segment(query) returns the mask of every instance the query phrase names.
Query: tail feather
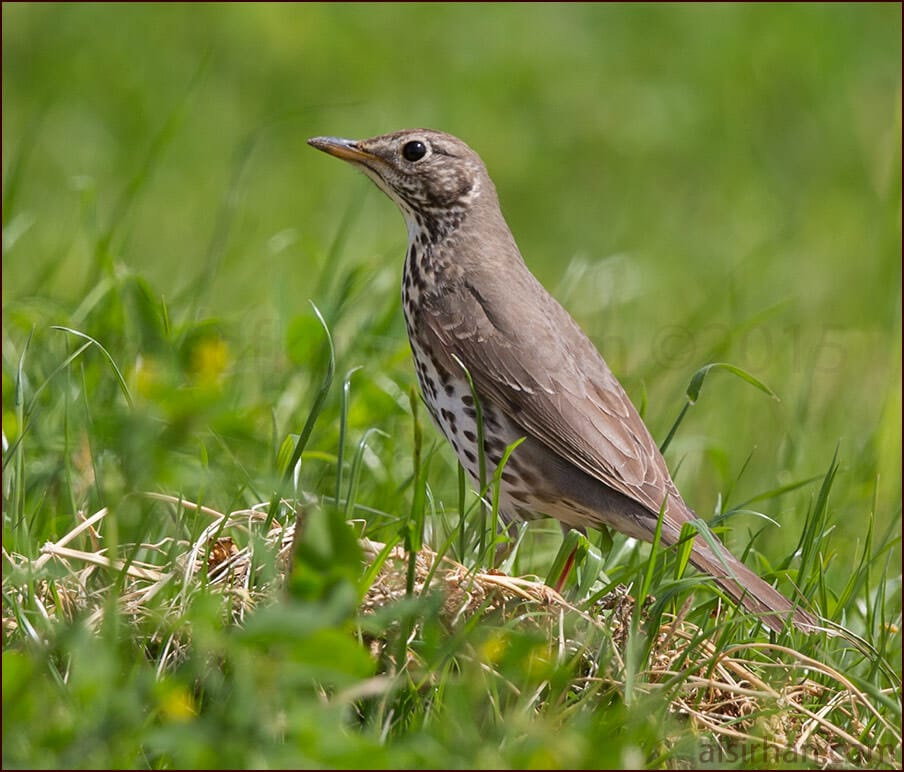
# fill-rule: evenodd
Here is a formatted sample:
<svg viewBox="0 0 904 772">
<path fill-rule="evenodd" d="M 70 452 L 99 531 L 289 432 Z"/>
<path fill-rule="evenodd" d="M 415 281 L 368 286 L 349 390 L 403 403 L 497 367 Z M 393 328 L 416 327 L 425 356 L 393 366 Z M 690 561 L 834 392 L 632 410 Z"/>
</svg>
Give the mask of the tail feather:
<svg viewBox="0 0 904 772">
<path fill-rule="evenodd" d="M 740 603 L 746 610 L 759 617 L 764 624 L 777 633 L 783 632 L 790 620 L 797 629 L 808 634 L 821 629 L 819 620 L 771 586 L 724 548 L 718 556 L 702 545 L 697 539 L 690 560 L 695 567 L 713 576 L 734 601 Z"/>
</svg>

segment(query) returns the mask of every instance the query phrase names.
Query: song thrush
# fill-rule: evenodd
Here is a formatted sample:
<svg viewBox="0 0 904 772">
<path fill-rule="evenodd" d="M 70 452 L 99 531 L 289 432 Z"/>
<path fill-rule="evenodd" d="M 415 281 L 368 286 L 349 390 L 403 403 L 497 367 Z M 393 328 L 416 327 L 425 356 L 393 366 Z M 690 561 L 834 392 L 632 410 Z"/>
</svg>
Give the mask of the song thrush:
<svg viewBox="0 0 904 772">
<path fill-rule="evenodd" d="M 683 524 L 697 518 L 678 492 L 655 441 L 626 393 L 590 340 L 527 268 L 500 209 L 496 190 L 480 157 L 460 139 L 438 131 L 415 128 L 358 141 L 329 137 L 310 138 L 309 144 L 362 170 L 401 210 L 409 232 L 402 286 L 403 309 L 419 383 L 426 404 L 475 486 L 479 488 L 477 410 L 463 367 L 470 373 L 482 413 L 487 480 L 509 445 L 524 437 L 503 468 L 499 492 L 500 512 L 509 519 L 548 515 L 573 528 L 607 525 L 634 538 L 652 542 L 660 511 L 664 507 L 661 541 L 668 546 L 677 543 Z M 713 576 L 729 595 L 777 632 L 790 620 L 801 629 L 813 628 L 817 620 L 751 571 L 714 538 L 715 550 L 702 537 L 693 538 L 691 564 Z"/>
</svg>

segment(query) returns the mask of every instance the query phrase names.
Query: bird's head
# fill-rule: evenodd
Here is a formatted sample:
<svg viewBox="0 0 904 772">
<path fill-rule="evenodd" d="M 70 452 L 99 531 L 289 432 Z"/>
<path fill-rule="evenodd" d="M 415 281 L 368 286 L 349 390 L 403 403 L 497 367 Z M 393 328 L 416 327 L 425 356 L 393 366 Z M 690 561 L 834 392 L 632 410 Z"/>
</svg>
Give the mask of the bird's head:
<svg viewBox="0 0 904 772">
<path fill-rule="evenodd" d="M 480 157 L 465 143 L 452 135 L 430 129 L 410 129 L 361 140 L 353 140 L 331 137 L 318 137 L 307 140 L 310 146 L 351 163 L 368 175 L 401 209 L 411 233 L 419 229 L 441 229 L 450 219 L 458 223 L 477 200 L 486 195 L 495 199 L 495 191 Z"/>
</svg>

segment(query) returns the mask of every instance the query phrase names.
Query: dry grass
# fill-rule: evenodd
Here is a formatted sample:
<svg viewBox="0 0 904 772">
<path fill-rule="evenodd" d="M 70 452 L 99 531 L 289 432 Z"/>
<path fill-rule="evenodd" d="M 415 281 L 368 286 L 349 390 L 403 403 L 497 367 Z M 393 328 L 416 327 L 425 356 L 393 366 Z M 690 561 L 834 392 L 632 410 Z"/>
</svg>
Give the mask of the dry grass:
<svg viewBox="0 0 904 772">
<path fill-rule="evenodd" d="M 900 728 L 891 725 L 869 697 L 841 673 L 788 647 L 762 642 L 723 646 L 714 642 L 680 616 L 665 619 L 653 644 L 646 671 L 635 676 L 632 688 L 646 690 L 669 689 L 671 712 L 723 750 L 750 743 L 779 755 L 786 752 L 817 766 L 876 766 L 887 762 L 878 738 L 901 740 Z M 211 520 L 195 541 L 170 541 L 140 545 L 142 560 L 128 563 L 108 557 L 102 534 L 106 508 L 86 518 L 58 541 L 45 544 L 36 560 L 5 552 L 4 593 L 18 602 L 4 604 L 4 639 L 21 633 L 41 644 L 41 633 L 23 617 L 9 611 L 21 607 L 36 608 L 46 620 L 83 618 L 96 627 L 118 582 L 110 577 L 126 575 L 117 601 L 123 615 L 134 621 L 162 613 L 157 597 L 165 598 L 163 615 L 177 615 L 191 595 L 207 585 L 230 598 L 233 621 L 239 625 L 256 605 L 274 602 L 291 561 L 296 518 L 272 522 L 263 543 L 279 567 L 275 577 L 263 582 L 248 536 L 263 529 L 269 517 L 263 507 L 224 514 L 165 494 L 146 494 L 173 507 L 195 510 Z M 577 608 L 542 582 L 490 572 L 477 572 L 425 548 L 416 556 L 413 593 L 442 592 L 442 621 L 451 629 L 476 615 L 493 614 L 544 630 L 551 653 L 583 652 L 582 672 L 574 678 L 571 692 L 578 700 L 600 688 L 625 690 L 623 651 L 636 609 L 628 593 L 614 594 L 591 612 Z M 382 561 L 361 605 L 366 614 L 406 597 L 409 557 L 405 552 L 362 537 L 360 545 L 367 564 Z M 613 661 L 601 668 L 581 641 L 569 639 L 567 619 L 595 628 L 613 642 Z M 184 632 L 162 634 L 153 642 L 161 673 L 179 659 L 191 637 Z M 26 581 L 53 560 L 62 571 L 56 580 Z M 379 638 L 370 641 L 373 654 L 391 662 Z M 72 548 L 77 541 L 91 549 Z"/>
</svg>

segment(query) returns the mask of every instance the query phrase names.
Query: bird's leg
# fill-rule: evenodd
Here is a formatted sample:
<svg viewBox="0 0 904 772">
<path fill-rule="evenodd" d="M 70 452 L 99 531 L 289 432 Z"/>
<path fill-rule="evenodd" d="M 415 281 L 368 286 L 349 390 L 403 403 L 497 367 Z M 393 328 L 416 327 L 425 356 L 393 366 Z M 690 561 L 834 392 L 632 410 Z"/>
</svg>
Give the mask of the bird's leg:
<svg viewBox="0 0 904 772">
<path fill-rule="evenodd" d="M 574 565 L 577 552 L 577 548 L 573 548 L 566 559 L 564 566 L 553 586 L 553 589 L 560 594 Z"/>
<path fill-rule="evenodd" d="M 572 530 L 586 538 L 586 531 L 583 527 L 573 528 L 561 522 L 560 525 L 564 539 L 547 579 L 547 584 L 553 587 L 556 592 L 561 593 L 578 557 L 578 553 L 581 549 L 581 540 L 572 535 Z M 567 549 L 567 556 L 563 561 L 562 556 Z"/>
</svg>

